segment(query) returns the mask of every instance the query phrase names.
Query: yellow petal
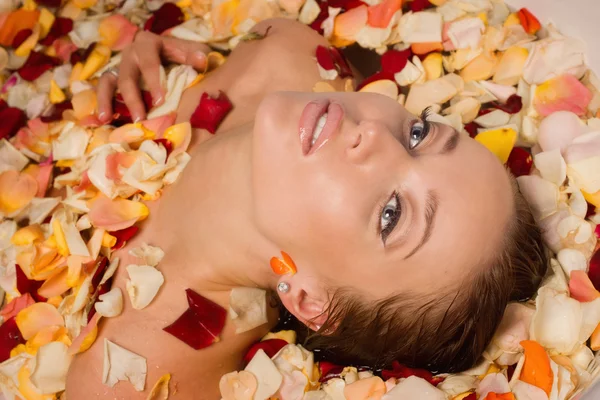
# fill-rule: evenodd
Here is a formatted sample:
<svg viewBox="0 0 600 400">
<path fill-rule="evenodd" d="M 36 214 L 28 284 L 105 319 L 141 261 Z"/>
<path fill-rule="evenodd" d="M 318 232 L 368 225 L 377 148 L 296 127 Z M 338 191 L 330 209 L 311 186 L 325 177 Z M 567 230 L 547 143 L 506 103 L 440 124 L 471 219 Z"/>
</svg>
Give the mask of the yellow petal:
<svg viewBox="0 0 600 400">
<path fill-rule="evenodd" d="M 291 330 L 284 330 L 273 333 L 274 332 L 271 332 L 267 333 L 261 340 L 262 341 L 273 339 L 279 339 L 284 340 L 290 344 L 295 344 L 297 339 L 297 335 L 295 331 Z"/>
<path fill-rule="evenodd" d="M 89 89 L 77 93 L 73 96 L 71 100 L 73 108 L 74 116 L 79 120 L 84 118 L 95 113 L 97 106 L 97 99 L 95 90 Z"/>
<path fill-rule="evenodd" d="M 44 240 L 44 234 L 39 224 L 35 224 L 24 227 L 20 229 L 12 236 L 11 241 L 14 245 L 21 246 L 32 244 L 36 240 Z"/>
<path fill-rule="evenodd" d="M 36 303 L 18 312 L 16 319 L 16 323 L 24 338 L 28 340 L 36 335 L 41 330 L 49 326 L 64 326 L 64 320 L 55 307 L 46 303 Z"/>
<path fill-rule="evenodd" d="M 21 57 L 27 57 L 33 49 L 37 44 L 40 36 L 40 28 L 39 24 L 36 24 L 33 29 L 31 34 L 14 52 L 16 56 Z"/>
<path fill-rule="evenodd" d="M 474 139 L 482 144 L 498 157 L 503 164 L 507 162 L 509 156 L 516 142 L 517 134 L 512 128 L 503 128 L 499 129 L 496 129 L 479 133 Z"/>
<path fill-rule="evenodd" d="M 7 214 L 12 213 L 28 205 L 35 196 L 38 190 L 38 184 L 35 178 L 28 174 L 12 170 L 5 171 L 0 174 L 0 212 Z"/>
<path fill-rule="evenodd" d="M 59 220 L 57 219 L 53 219 L 51 225 L 53 230 L 53 234 L 56 241 L 59 254 L 63 256 L 69 256 L 69 250 L 66 239 Z"/>
<path fill-rule="evenodd" d="M 184 122 L 172 126 L 166 129 L 163 135 L 164 138 L 172 142 L 174 149 L 181 151 L 186 151 L 191 141 L 192 131 L 191 124 L 188 122 Z"/>
<path fill-rule="evenodd" d="M 93 7 L 97 2 L 97 0 L 73 0 L 73 4 L 77 7 L 83 10 Z"/>
<path fill-rule="evenodd" d="M 111 248 L 116 244 L 117 240 L 117 238 L 116 237 L 109 234 L 108 232 L 104 231 L 104 233 L 102 239 L 102 246 L 104 247 Z"/>
<path fill-rule="evenodd" d="M 598 208 L 600 208 L 600 191 L 597 192 L 592 194 L 582 191 L 582 193 L 586 201 Z"/>
<path fill-rule="evenodd" d="M 57 84 L 53 78 L 50 83 L 50 89 L 49 98 L 51 103 L 53 104 L 57 104 L 62 102 L 65 101 L 66 97 L 64 93 Z"/>
<path fill-rule="evenodd" d="M 25 10 L 29 11 L 33 11 L 37 9 L 37 2 L 36 4 L 35 0 L 24 0 L 23 2 L 22 9 Z"/>
<path fill-rule="evenodd" d="M 427 76 L 427 80 L 431 80 L 439 78 L 442 74 L 443 70 L 443 64 L 442 66 L 443 59 L 441 53 L 435 52 L 430 54 L 423 60 L 422 64 Z"/>
<path fill-rule="evenodd" d="M 31 374 L 29 369 L 27 365 L 24 365 L 19 371 L 17 376 L 18 382 L 18 386 L 19 394 L 25 398 L 25 400 L 54 400 L 56 396 L 52 395 L 44 395 L 39 393 L 39 392 L 32 383 L 30 379 Z"/>
<path fill-rule="evenodd" d="M 25 344 L 28 353 L 34 355 L 36 354 L 39 348 L 53 341 L 68 342 L 64 344 L 70 345 L 70 340 L 68 337 L 68 332 L 65 327 L 57 326 L 48 326 L 41 330 Z"/>
<path fill-rule="evenodd" d="M 79 76 L 79 80 L 87 80 L 99 70 L 107 64 L 110 59 L 111 55 L 111 51 L 109 47 L 101 45 L 96 45 L 91 53 L 88 57 Z"/>
<path fill-rule="evenodd" d="M 514 46 L 506 50 L 500 59 L 493 78 L 493 81 L 498 84 L 512 86 L 518 84 L 523 72 L 529 53 L 527 49 Z"/>
<path fill-rule="evenodd" d="M 168 372 L 160 378 L 153 387 L 151 392 L 148 396 L 147 400 L 167 400 L 169 396 L 169 384 L 171 376 Z"/>
<path fill-rule="evenodd" d="M 77 62 L 73 67 L 69 78 L 69 82 L 70 86 L 73 82 L 81 80 L 79 78 L 83 69 L 83 65 L 81 62 Z"/>
<path fill-rule="evenodd" d="M 396 100 L 398 96 L 398 88 L 397 84 L 393 81 L 386 79 L 374 81 L 361 88 L 359 92 L 367 92 L 378 93 L 389 97 Z"/>
<path fill-rule="evenodd" d="M 508 27 L 514 25 L 518 25 L 520 24 L 520 20 L 517 13 L 511 13 L 507 19 L 505 21 L 503 25 L 504 27 Z"/>
<path fill-rule="evenodd" d="M 49 11 L 45 8 L 41 8 L 40 14 L 38 22 L 40 25 L 40 39 L 45 38 L 49 32 L 55 20 L 55 15 Z"/>
<path fill-rule="evenodd" d="M 497 56 L 493 53 L 482 53 L 467 64 L 460 73 L 460 75 L 464 80 L 466 82 L 474 80 L 486 80 L 494 74 L 497 62 Z"/>
</svg>

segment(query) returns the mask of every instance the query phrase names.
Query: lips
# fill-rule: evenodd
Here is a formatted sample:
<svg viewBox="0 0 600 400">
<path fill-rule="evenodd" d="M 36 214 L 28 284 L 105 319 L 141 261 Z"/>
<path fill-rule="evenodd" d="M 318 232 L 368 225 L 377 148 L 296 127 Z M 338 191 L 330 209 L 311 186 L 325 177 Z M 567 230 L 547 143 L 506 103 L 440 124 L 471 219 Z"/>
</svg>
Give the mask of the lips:
<svg viewBox="0 0 600 400">
<path fill-rule="evenodd" d="M 337 131 L 344 114 L 342 107 L 338 104 L 327 100 L 321 100 L 308 103 L 302 113 L 299 123 L 299 134 L 303 156 L 312 154 L 321 148 L 326 143 L 330 140 Z M 326 113 L 326 121 L 319 136 L 313 145 L 313 139 L 317 130 L 317 125 L 319 121 Z"/>
</svg>

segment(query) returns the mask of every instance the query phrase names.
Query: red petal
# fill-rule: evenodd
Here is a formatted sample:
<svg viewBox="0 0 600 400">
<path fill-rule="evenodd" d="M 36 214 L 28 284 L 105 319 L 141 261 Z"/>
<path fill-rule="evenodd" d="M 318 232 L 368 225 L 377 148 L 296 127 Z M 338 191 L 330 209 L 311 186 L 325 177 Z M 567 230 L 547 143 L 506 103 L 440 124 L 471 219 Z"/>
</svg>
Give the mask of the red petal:
<svg viewBox="0 0 600 400">
<path fill-rule="evenodd" d="M 381 61 L 382 71 L 389 74 L 394 74 L 402 71 L 405 67 L 408 61 L 412 54 L 410 48 L 402 51 L 393 50 L 389 50 L 381 56 Z"/>
<path fill-rule="evenodd" d="M 593 215 L 595 214 L 595 210 L 596 208 L 593 204 L 587 203 L 587 210 L 585 218 L 587 219 Z M 595 231 L 596 236 L 599 238 L 600 238 L 600 225 L 597 225 Z"/>
<path fill-rule="evenodd" d="M 258 350 L 262 349 L 271 358 L 282 348 L 288 344 L 285 340 L 280 339 L 271 339 L 259 342 L 252 345 L 246 353 L 243 359 L 246 364 L 250 362 Z"/>
<path fill-rule="evenodd" d="M 8 139 L 16 135 L 19 130 L 26 125 L 27 121 L 26 115 L 21 109 L 13 107 L 8 107 L 0 110 L 0 121 L 2 121 L 2 124 L 0 124 L 0 140 L 5 138 Z"/>
<path fill-rule="evenodd" d="M 387 72 L 383 71 L 380 71 L 363 80 L 358 86 L 356 90 L 357 91 L 358 91 L 363 87 L 372 82 L 380 80 L 388 79 L 394 81 L 394 77 L 392 73 Z"/>
<path fill-rule="evenodd" d="M 117 250 L 123 247 L 126 243 L 128 241 L 139 231 L 139 227 L 135 226 L 132 226 L 121 230 L 108 232 L 109 234 L 117 238 L 115 245 L 110 249 Z"/>
<path fill-rule="evenodd" d="M 513 94 L 507 99 L 506 103 L 492 102 L 493 106 L 496 108 L 506 112 L 510 114 L 514 114 L 519 112 L 522 108 L 522 100 L 520 96 Z"/>
<path fill-rule="evenodd" d="M 366 5 L 365 3 L 359 0 L 330 0 L 326 2 L 329 7 L 336 8 L 342 8 L 342 12 L 345 11 L 358 7 L 362 5 Z"/>
<path fill-rule="evenodd" d="M 319 45 L 316 50 L 316 56 L 317 62 L 323 69 L 328 70 L 335 70 L 335 64 L 332 55 L 326 47 Z"/>
<path fill-rule="evenodd" d="M 164 31 L 180 24 L 184 22 L 184 15 L 179 7 L 172 3 L 166 3 L 161 6 L 147 22 L 144 27 L 145 30 L 149 30 L 154 33 L 159 34 L 163 33 Z"/>
<path fill-rule="evenodd" d="M 535 34 L 541 27 L 539 20 L 526 8 L 523 8 L 518 11 L 518 16 L 521 24 L 527 33 L 531 35 Z"/>
<path fill-rule="evenodd" d="M 588 275 L 594 286 L 598 290 L 600 290 L 600 250 L 597 250 L 590 260 L 590 264 L 588 272 Z"/>
<path fill-rule="evenodd" d="M 328 3 L 324 1 L 318 3 L 320 8 L 320 13 L 315 20 L 310 25 L 311 28 L 321 34 L 324 32 L 321 26 L 323 22 L 327 19 L 329 15 L 328 12 Z"/>
<path fill-rule="evenodd" d="M 46 123 L 58 121 L 62 119 L 62 115 L 65 110 L 69 110 L 73 109 L 71 101 L 67 100 L 66 101 L 54 105 L 54 106 L 49 114 L 45 116 L 41 116 L 41 121 Z"/>
<path fill-rule="evenodd" d="M 42 285 L 45 281 L 37 281 L 29 279 L 25 274 L 19 265 L 17 263 L 16 268 L 16 279 L 17 289 L 21 295 L 28 293 L 31 295 L 36 302 L 45 302 L 47 299 L 39 295 L 37 291 Z"/>
<path fill-rule="evenodd" d="M 57 17 L 54 22 L 49 32 L 46 37 L 39 42 L 41 44 L 45 46 L 50 46 L 57 39 L 68 34 L 73 28 L 73 20 L 69 18 Z"/>
<path fill-rule="evenodd" d="M 62 0 L 36 0 L 36 3 L 50 8 L 55 8 L 60 7 L 61 3 Z"/>
<path fill-rule="evenodd" d="M 223 91 L 219 91 L 219 94 L 217 98 L 210 97 L 206 92 L 202 94 L 201 99 L 196 109 L 190 119 L 191 127 L 205 129 L 214 134 L 222 121 L 232 108 L 232 104 Z"/>
<path fill-rule="evenodd" d="M 477 396 L 475 392 L 472 393 L 462 399 L 463 400 L 477 400 Z"/>
<path fill-rule="evenodd" d="M 518 147 L 514 147 L 511 152 L 507 161 L 507 165 L 515 177 L 526 175 L 530 173 L 533 161 L 531 154 L 526 150 L 522 148 Z"/>
<path fill-rule="evenodd" d="M 344 56 L 339 49 L 330 46 L 329 50 L 335 63 L 336 67 L 341 78 L 352 77 L 353 75 L 352 71 Z"/>
<path fill-rule="evenodd" d="M 164 148 L 165 146 L 167 157 L 169 156 L 173 149 L 173 145 L 171 141 L 167 139 L 163 138 L 159 139 L 155 139 L 153 140 L 155 143 L 163 145 Z"/>
<path fill-rule="evenodd" d="M 132 122 L 131 114 L 123 99 L 122 95 L 119 93 L 114 96 L 113 101 L 113 125 L 120 126 Z M 142 99 L 145 105 L 146 110 L 152 109 L 152 95 L 147 91 L 141 91 Z"/>
<path fill-rule="evenodd" d="M 36 79 L 40 76 L 45 72 L 49 70 L 55 66 L 60 65 L 60 60 L 57 58 L 48 56 L 40 52 L 32 51 L 24 65 L 20 68 L 18 70 L 19 75 L 24 79 L 28 81 L 32 81 Z"/>
<path fill-rule="evenodd" d="M 12 44 L 12 48 L 16 49 L 32 34 L 32 30 L 30 29 L 23 29 L 17 33 L 14 38 Z"/>
<path fill-rule="evenodd" d="M 227 312 L 224 308 L 198 294 L 190 289 L 186 289 L 186 291 L 189 307 L 177 320 L 163 330 L 176 337 L 196 350 L 207 347 L 218 341 L 226 320 Z"/>
<path fill-rule="evenodd" d="M 469 134 L 471 138 L 475 138 L 476 135 L 477 137 L 478 131 L 478 130 L 480 127 L 477 123 L 473 122 L 470 122 L 464 126 L 464 128 Z"/>
<path fill-rule="evenodd" d="M 431 384 L 435 386 L 444 380 L 438 377 L 434 378 L 431 372 L 423 369 L 414 368 L 410 368 L 403 365 L 396 361 L 392 362 L 392 370 L 383 370 L 381 373 L 382 378 L 386 380 L 393 377 L 397 379 L 402 378 L 406 378 L 412 376 L 416 376 L 426 380 Z"/>
<path fill-rule="evenodd" d="M 0 362 L 3 362 L 9 358 L 10 358 L 10 353 L 13 348 L 20 344 L 24 344 L 26 341 L 22 336 L 19 330 L 14 317 L 4 322 L 0 327 Z"/>
<path fill-rule="evenodd" d="M 321 372 L 321 376 L 319 380 L 320 383 L 324 383 L 331 379 L 338 378 L 345 367 L 329 362 L 325 361 L 319 362 L 319 367 Z"/>
<path fill-rule="evenodd" d="M 0 111 L 1 111 L 7 108 L 8 106 L 7 102 L 3 99 L 0 99 Z"/>
<path fill-rule="evenodd" d="M 414 0 L 410 3 L 411 11 L 415 12 L 419 12 L 424 10 L 433 6 L 428 0 Z"/>
</svg>

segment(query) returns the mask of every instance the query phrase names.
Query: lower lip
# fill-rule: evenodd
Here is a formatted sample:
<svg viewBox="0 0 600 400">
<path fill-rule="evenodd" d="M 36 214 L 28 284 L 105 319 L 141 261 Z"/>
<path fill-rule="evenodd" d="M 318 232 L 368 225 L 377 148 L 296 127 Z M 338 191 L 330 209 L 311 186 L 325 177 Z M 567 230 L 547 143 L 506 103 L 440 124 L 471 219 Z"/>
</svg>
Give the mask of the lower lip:
<svg viewBox="0 0 600 400">
<path fill-rule="evenodd" d="M 338 130 L 338 128 L 344 115 L 344 111 L 340 105 L 326 100 L 309 103 L 304 109 L 301 116 L 299 124 L 299 133 L 303 156 L 312 154 L 318 150 L 331 139 Z M 327 113 L 327 120 L 318 139 L 313 146 L 312 141 L 313 135 L 316 128 L 317 122 L 321 116 Z"/>
</svg>

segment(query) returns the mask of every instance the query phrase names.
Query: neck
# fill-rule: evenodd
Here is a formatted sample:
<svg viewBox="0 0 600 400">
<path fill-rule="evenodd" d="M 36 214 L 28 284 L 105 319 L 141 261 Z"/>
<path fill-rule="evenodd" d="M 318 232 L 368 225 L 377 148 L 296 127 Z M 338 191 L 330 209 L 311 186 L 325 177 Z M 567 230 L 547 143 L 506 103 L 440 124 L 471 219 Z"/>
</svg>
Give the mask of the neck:
<svg viewBox="0 0 600 400">
<path fill-rule="evenodd" d="M 270 257 L 278 255 L 279 250 L 259 233 L 255 226 L 252 215 L 251 147 L 252 143 L 251 126 L 243 126 L 220 134 L 202 144 L 196 151 L 181 178 L 181 182 L 167 190 L 163 203 L 166 210 L 162 214 L 163 223 L 158 222 L 162 233 L 166 229 L 170 233 L 169 254 L 173 254 L 172 262 L 191 270 L 204 290 L 215 291 L 229 290 L 234 287 L 259 287 L 274 290 L 278 278 L 269 267 Z M 173 223 L 175 216 L 180 216 L 177 223 Z"/>
</svg>

